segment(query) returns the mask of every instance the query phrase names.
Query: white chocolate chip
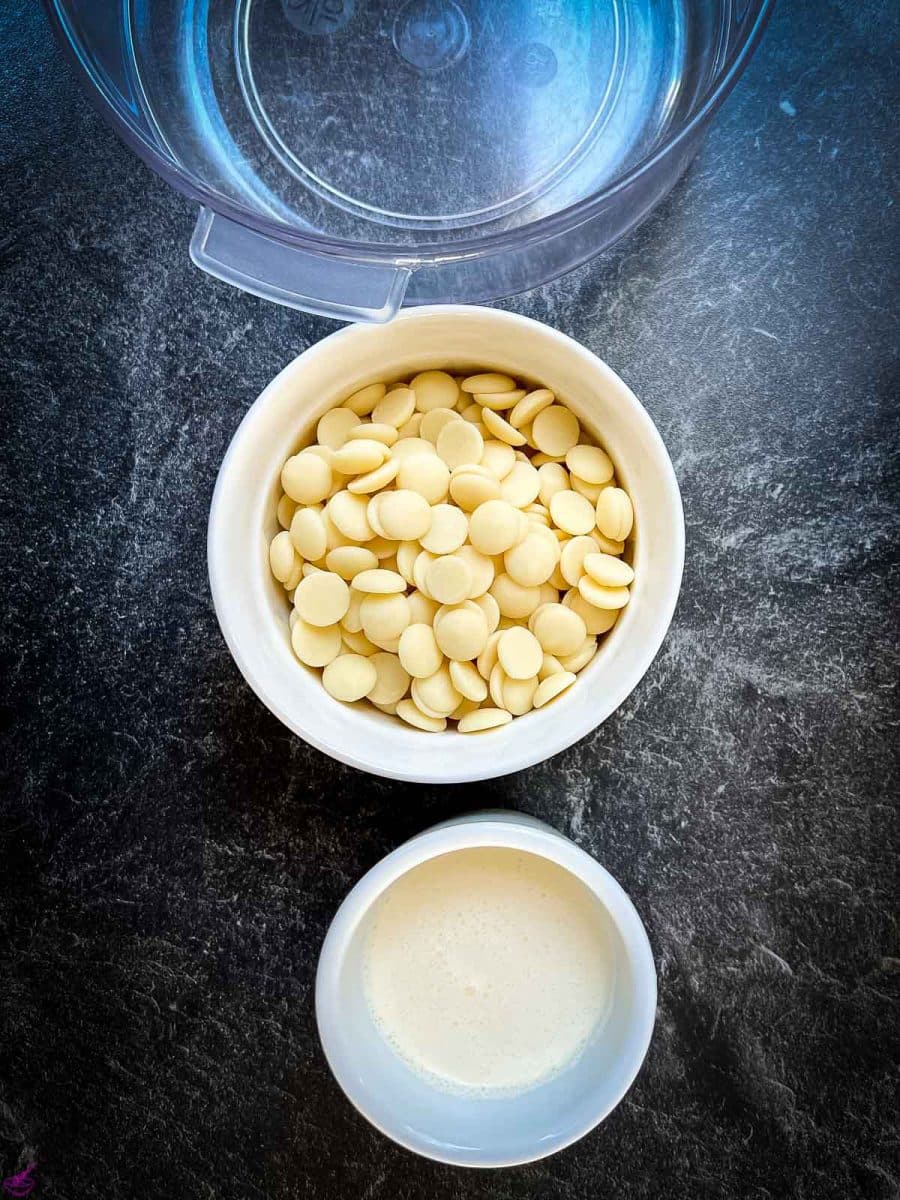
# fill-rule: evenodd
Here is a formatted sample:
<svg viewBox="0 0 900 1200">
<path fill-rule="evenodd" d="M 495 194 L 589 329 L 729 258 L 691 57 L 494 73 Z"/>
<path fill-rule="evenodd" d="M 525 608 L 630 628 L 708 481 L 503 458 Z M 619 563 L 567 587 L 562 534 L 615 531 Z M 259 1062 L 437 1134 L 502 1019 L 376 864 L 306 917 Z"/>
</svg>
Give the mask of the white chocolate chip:
<svg viewBox="0 0 900 1200">
<path fill-rule="evenodd" d="M 630 598 L 630 590 L 626 587 L 605 587 L 595 582 L 587 573 L 579 580 L 578 588 L 583 598 L 593 607 L 606 610 L 620 609 L 626 606 Z"/>
<path fill-rule="evenodd" d="M 516 462 L 515 453 L 512 446 L 502 441 L 492 439 L 485 442 L 480 465 L 485 466 L 498 481 L 502 481 L 512 470 Z"/>
<path fill-rule="evenodd" d="M 294 546 L 299 554 L 308 561 L 315 562 L 325 556 L 327 545 L 327 532 L 321 514 L 312 508 L 300 508 L 295 514 L 290 527 L 290 536 Z"/>
<path fill-rule="evenodd" d="M 415 561 L 420 551 L 419 544 L 414 541 L 404 541 L 399 544 L 396 554 L 397 569 L 409 585 L 414 585 L 413 569 Z M 434 528 L 434 519 L 431 527 Z"/>
<path fill-rule="evenodd" d="M 381 705 L 394 705 L 405 696 L 410 684 L 410 677 L 397 655 L 382 651 L 372 655 L 371 661 L 375 668 L 377 676 L 375 686 L 366 694 L 372 702 Z"/>
<path fill-rule="evenodd" d="M 596 525 L 602 535 L 616 541 L 625 541 L 631 532 L 633 524 L 633 508 L 630 498 L 622 488 L 612 487 L 601 492 L 596 508 Z"/>
<path fill-rule="evenodd" d="M 478 710 L 479 706 L 477 702 L 464 698 L 453 712 L 448 719 L 453 720 L 459 720 L 470 713 Z"/>
<path fill-rule="evenodd" d="M 534 616 L 533 632 L 545 652 L 554 655 L 569 655 L 575 653 L 582 645 L 586 637 L 586 628 L 583 618 L 574 610 L 559 603 L 552 603 L 542 607 Z"/>
<path fill-rule="evenodd" d="M 279 582 L 284 583 L 290 578 L 297 560 L 294 545 L 289 532 L 283 530 L 273 538 L 269 547 L 269 562 L 272 573 Z"/>
<path fill-rule="evenodd" d="M 538 674 L 539 681 L 542 681 L 550 675 L 557 673 L 565 669 L 558 658 L 545 652 L 543 657 L 541 669 Z"/>
<path fill-rule="evenodd" d="M 496 578 L 491 586 L 490 591 L 497 603 L 502 616 L 511 619 L 526 619 L 540 603 L 540 590 L 538 586 L 530 587 L 519 584 L 504 572 Z"/>
<path fill-rule="evenodd" d="M 310 624 L 323 627 L 337 623 L 344 617 L 350 607 L 350 590 L 346 582 L 333 572 L 325 571 L 317 571 L 302 580 L 298 586 L 295 597 L 295 605 L 301 617 Z"/>
<path fill-rule="evenodd" d="M 593 658 L 597 654 L 598 644 L 595 637 L 588 636 L 579 648 L 572 654 L 564 657 L 559 660 L 561 666 L 564 670 L 576 673 L 580 672 Z"/>
<path fill-rule="evenodd" d="M 575 673 L 564 671 L 548 677 L 539 684 L 533 699 L 534 707 L 538 709 L 542 708 L 548 703 L 570 687 L 576 678 Z"/>
<path fill-rule="evenodd" d="M 300 581 L 303 576 L 307 573 L 307 568 L 311 571 L 317 569 L 310 564 L 302 563 L 299 557 L 295 560 L 293 568 L 287 578 L 283 581 L 283 585 L 286 591 L 292 592 Z"/>
<path fill-rule="evenodd" d="M 442 718 L 438 719 L 429 717 L 420 710 L 412 700 L 406 699 L 398 703 L 396 709 L 396 715 L 409 724 L 418 729 L 428 732 L 443 732 L 446 727 L 446 719 Z"/>
<path fill-rule="evenodd" d="M 443 663 L 443 655 L 438 646 L 432 626 L 426 623 L 415 623 L 407 626 L 400 636 L 398 653 L 401 664 L 412 678 L 425 678 L 435 673 Z"/>
<path fill-rule="evenodd" d="M 588 499 L 573 490 L 557 491 L 550 499 L 550 516 L 557 526 L 573 536 L 586 535 L 593 529 L 595 520 L 594 508 Z"/>
<path fill-rule="evenodd" d="M 584 573 L 584 561 L 587 555 L 597 553 L 597 545 L 592 537 L 583 536 L 573 538 L 562 547 L 560 563 L 561 572 L 565 580 L 570 586 L 575 587 Z"/>
<path fill-rule="evenodd" d="M 463 379 L 460 386 L 463 391 L 474 394 L 481 393 L 496 393 L 516 390 L 516 382 L 511 378 L 503 374 L 494 372 L 490 372 L 471 375 Z"/>
<path fill-rule="evenodd" d="M 471 661 L 455 661 L 450 661 L 449 668 L 451 679 L 456 690 L 465 698 L 474 702 L 480 703 L 487 698 L 488 692 L 487 684 Z"/>
<path fill-rule="evenodd" d="M 402 386 L 390 390 L 378 403 L 373 411 L 373 419 L 375 423 L 392 425 L 398 429 L 411 419 L 415 410 L 416 402 L 415 392 L 410 388 Z"/>
<path fill-rule="evenodd" d="M 323 668 L 340 654 L 342 637 L 340 626 L 335 624 L 323 627 L 309 624 L 297 613 L 291 632 L 291 640 L 293 651 L 299 660 L 310 667 Z"/>
<path fill-rule="evenodd" d="M 625 545 L 624 540 L 617 540 L 608 538 L 596 528 L 591 535 L 600 551 L 615 556 L 621 555 L 624 551 Z"/>
<path fill-rule="evenodd" d="M 373 656 L 378 651 L 378 647 L 373 643 L 361 632 L 351 633 L 342 624 L 341 628 L 341 641 L 350 653 L 360 654 L 367 657 Z"/>
<path fill-rule="evenodd" d="M 485 502 L 473 511 L 469 523 L 469 537 L 476 550 L 485 555 L 503 554 L 518 542 L 521 532 L 521 518 L 518 510 L 505 500 L 499 499 Z"/>
<path fill-rule="evenodd" d="M 570 410 L 559 404 L 553 404 L 538 413 L 531 426 L 533 443 L 541 452 L 554 456 L 564 456 L 573 447 L 577 445 L 580 434 L 580 427 L 577 417 Z"/>
<path fill-rule="evenodd" d="M 359 476 L 348 484 L 347 490 L 351 493 L 369 495 L 385 487 L 395 479 L 399 471 L 401 461 L 387 458 L 380 466 L 365 474 Z"/>
<path fill-rule="evenodd" d="M 518 543 L 504 554 L 504 563 L 506 574 L 518 584 L 527 587 L 537 587 L 548 581 L 556 566 L 560 555 L 559 544 L 553 534 L 543 527 L 532 526 L 523 540 Z"/>
<path fill-rule="evenodd" d="M 328 497 L 334 482 L 330 463 L 320 456 L 309 451 L 303 451 L 287 460 L 281 472 L 281 484 L 286 494 L 297 503 L 308 504 L 318 503 Z"/>
<path fill-rule="evenodd" d="M 484 441 L 477 428 L 469 421 L 459 421 L 446 424 L 439 434 L 436 443 L 437 454 L 451 469 L 466 464 L 478 464 L 482 457 Z"/>
<path fill-rule="evenodd" d="M 584 497 L 595 507 L 601 492 L 611 484 L 593 484 L 587 482 L 572 473 L 570 479 L 572 489 Z"/>
<path fill-rule="evenodd" d="M 387 390 L 384 383 L 374 383 L 360 389 L 349 397 L 344 403 L 344 407 L 349 409 L 361 417 L 370 415 L 377 404 L 384 396 Z"/>
<path fill-rule="evenodd" d="M 566 464 L 571 473 L 588 483 L 598 485 L 606 483 L 614 477 L 614 467 L 609 457 L 600 447 L 584 444 L 573 446 L 566 454 Z"/>
<path fill-rule="evenodd" d="M 351 589 L 350 594 L 350 599 L 347 611 L 340 623 L 343 630 L 353 633 L 362 632 L 362 622 L 360 612 L 361 603 L 363 598 L 361 594 Z"/>
<path fill-rule="evenodd" d="M 397 572 L 381 568 L 376 568 L 363 571 L 356 575 L 353 580 L 353 586 L 357 591 L 368 594 L 381 594 L 386 595 L 405 592 L 407 584 L 405 579 Z"/>
<path fill-rule="evenodd" d="M 410 490 L 425 498 L 430 506 L 443 502 L 447 497 L 450 480 L 450 471 L 446 464 L 434 453 L 406 455 L 401 460 L 397 477 L 398 488 Z"/>
<path fill-rule="evenodd" d="M 423 414 L 415 411 L 408 421 L 399 426 L 397 430 L 398 434 L 398 439 L 409 439 L 418 438 L 420 430 Z"/>
<path fill-rule="evenodd" d="M 459 413 L 452 408 L 437 407 L 425 413 L 422 417 L 419 430 L 420 437 L 426 440 L 432 444 L 436 443 L 438 436 L 445 425 L 461 419 Z"/>
<path fill-rule="evenodd" d="M 536 675 L 525 679 L 518 679 L 507 676 L 502 688 L 505 708 L 514 716 L 522 716 L 533 708 L 533 699 L 540 681 Z"/>
<path fill-rule="evenodd" d="M 297 502 L 293 500 L 285 493 L 279 500 L 276 511 L 276 515 L 279 523 L 283 529 L 289 529 L 294 514 L 297 508 Z"/>
<path fill-rule="evenodd" d="M 411 687 L 412 697 L 417 706 L 425 713 L 436 718 L 449 716 L 456 708 L 463 697 L 453 685 L 447 664 L 443 664 L 436 672 L 426 678 L 414 678 Z"/>
<path fill-rule="evenodd" d="M 570 606 L 584 621 L 588 635 L 595 636 L 605 633 L 615 624 L 619 614 L 619 610 L 614 608 L 606 609 L 598 608 L 588 602 L 577 588 L 572 588 L 563 599 L 563 604 Z"/>
<path fill-rule="evenodd" d="M 554 494 L 568 489 L 570 483 L 568 474 L 563 466 L 554 462 L 542 464 L 538 470 L 540 485 L 539 498 L 542 504 L 549 507 L 550 502 Z"/>
<path fill-rule="evenodd" d="M 423 438 L 415 436 L 403 436 L 391 449 L 393 459 L 402 459 L 417 454 L 436 454 L 435 448 L 431 442 Z"/>
<path fill-rule="evenodd" d="M 418 590 L 431 599 L 433 599 L 428 591 L 426 578 L 427 568 L 436 556 L 425 550 L 419 552 L 413 564 L 413 582 Z"/>
<path fill-rule="evenodd" d="M 347 442 L 361 439 L 365 439 L 378 441 L 388 447 L 392 446 L 399 438 L 398 430 L 393 426 L 385 424 L 370 423 L 366 422 L 352 428 L 347 435 Z"/>
<path fill-rule="evenodd" d="M 497 661 L 491 671 L 488 683 L 490 697 L 493 703 L 498 707 L 505 708 L 504 686 L 507 681 L 507 677 L 501 664 Z"/>
<path fill-rule="evenodd" d="M 396 540 L 387 539 L 381 536 L 377 536 L 366 542 L 366 548 L 372 552 L 380 562 L 395 556 L 399 544 Z"/>
<path fill-rule="evenodd" d="M 439 606 L 417 588 L 409 594 L 408 599 L 410 607 L 411 621 L 417 623 L 425 623 L 432 627 Z"/>
<path fill-rule="evenodd" d="M 328 503 L 327 514 L 331 521 L 340 533 L 352 541 L 361 542 L 371 539 L 374 532 L 367 519 L 368 502 L 366 496 L 358 496 L 346 491 L 341 491 L 331 497 Z"/>
<path fill-rule="evenodd" d="M 469 567 L 472 573 L 472 583 L 469 594 L 469 599 L 476 599 L 490 589 L 495 577 L 495 569 L 493 559 L 482 554 L 472 545 L 463 545 L 456 553 Z"/>
<path fill-rule="evenodd" d="M 464 512 L 472 512 L 480 505 L 499 497 L 501 493 L 500 483 L 493 475 L 485 474 L 478 470 L 463 467 L 455 469 L 450 479 L 449 490 L 451 498 Z"/>
<path fill-rule="evenodd" d="M 373 641 L 380 645 L 401 636 L 406 627 L 410 624 L 411 618 L 409 603 L 404 594 L 365 594 L 360 605 L 360 618 L 363 632 Z"/>
<path fill-rule="evenodd" d="M 399 489 L 397 491 L 384 493 L 378 508 L 378 519 L 386 537 L 399 540 L 418 540 L 427 533 L 431 525 L 431 508 L 427 500 L 420 494 L 411 490 Z"/>
<path fill-rule="evenodd" d="M 425 581 L 428 593 L 441 604 L 459 604 L 468 597 L 473 580 L 471 569 L 463 558 L 451 554 L 438 557 L 428 564 L 425 574 Z"/>
<path fill-rule="evenodd" d="M 488 628 L 486 616 L 478 607 L 459 606 L 446 613 L 435 625 L 435 637 L 440 650 L 447 658 L 462 661 L 475 659 L 484 648 L 488 639 Z"/>
<path fill-rule="evenodd" d="M 380 523 L 379 514 L 380 505 L 385 497 L 385 493 L 377 493 L 370 497 L 363 497 L 366 501 L 366 520 L 376 536 L 382 538 L 387 542 L 394 540 L 387 538 Z"/>
<path fill-rule="evenodd" d="M 525 445 L 527 441 L 526 436 L 514 427 L 496 412 L 486 408 L 482 418 L 487 429 L 496 439 L 513 447 Z"/>
<path fill-rule="evenodd" d="M 490 730 L 510 723 L 513 718 L 509 712 L 499 708 L 481 708 L 462 717 L 459 721 L 457 728 L 460 733 L 475 733 Z"/>
<path fill-rule="evenodd" d="M 493 596 L 488 591 L 470 601 L 479 607 L 485 615 L 487 622 L 489 633 L 492 633 L 497 629 L 501 616 L 498 603 Z"/>
<path fill-rule="evenodd" d="M 345 444 L 333 452 L 331 458 L 332 469 L 346 475 L 364 474 L 374 470 L 382 464 L 390 452 L 382 442 L 372 439 L 356 439 Z"/>
<path fill-rule="evenodd" d="M 526 629 L 520 626 L 504 631 L 498 643 L 498 659 L 506 675 L 515 679 L 526 679 L 537 675 L 542 664 L 543 650 L 536 637 Z"/>
<path fill-rule="evenodd" d="M 509 417 L 510 423 L 517 429 L 521 429 L 532 424 L 537 415 L 556 401 L 553 391 L 541 388 L 527 394 L 516 404 Z"/>
<path fill-rule="evenodd" d="M 479 672 L 485 680 L 489 679 L 494 668 L 497 664 L 497 648 L 502 631 L 498 630 L 490 634 L 490 635 L 481 653 L 477 656 L 476 665 Z"/>
<path fill-rule="evenodd" d="M 510 409 L 526 395 L 524 389 L 515 389 L 511 391 L 492 393 L 480 392 L 475 395 L 476 402 L 484 409 L 496 412 L 500 412 Z"/>
<path fill-rule="evenodd" d="M 412 380 L 410 385 L 415 394 L 416 408 L 424 414 L 439 408 L 453 408 L 459 398 L 460 390 L 456 380 L 448 373 L 438 370 L 429 370 L 417 374 Z"/>
<path fill-rule="evenodd" d="M 634 581 L 634 571 L 630 566 L 619 558 L 608 554 L 597 553 L 586 555 L 584 561 L 585 572 L 596 582 L 606 587 L 627 587 Z"/>
<path fill-rule="evenodd" d="M 516 508 L 524 508 L 535 501 L 539 493 L 540 487 L 540 478 L 537 470 L 528 462 L 517 461 L 514 467 L 501 483 L 501 496 Z"/>
<path fill-rule="evenodd" d="M 358 654 L 342 654 L 331 661 L 323 670 L 322 681 L 326 691 L 336 699 L 345 702 L 353 702 L 363 698 L 377 683 L 377 671 L 371 659 Z"/>
<path fill-rule="evenodd" d="M 432 508 L 432 519 L 431 528 L 420 540 L 422 548 L 433 554 L 451 554 L 462 546 L 469 535 L 469 525 L 464 512 L 452 504 L 438 504 Z"/>
<path fill-rule="evenodd" d="M 333 451 L 338 450 L 344 443 L 350 430 L 360 424 L 360 417 L 350 409 L 341 407 L 332 409 L 324 414 L 317 424 L 316 437 L 319 444 L 328 448 Z"/>
</svg>

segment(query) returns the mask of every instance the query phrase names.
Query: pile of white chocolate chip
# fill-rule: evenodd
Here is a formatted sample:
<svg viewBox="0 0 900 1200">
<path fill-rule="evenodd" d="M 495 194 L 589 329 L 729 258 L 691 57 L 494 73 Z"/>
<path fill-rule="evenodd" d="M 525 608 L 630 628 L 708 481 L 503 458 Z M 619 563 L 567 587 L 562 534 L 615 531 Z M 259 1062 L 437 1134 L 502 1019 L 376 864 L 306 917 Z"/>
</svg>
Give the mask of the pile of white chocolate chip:
<svg viewBox="0 0 900 1200">
<path fill-rule="evenodd" d="M 283 528 L 269 544 L 270 569 L 291 598 L 291 641 L 300 662 L 322 670 L 322 684 L 331 696 L 346 703 L 363 700 L 423 731 L 443 731 L 450 719 L 463 734 L 499 727 L 560 695 L 597 653 L 597 638 L 610 630 L 628 599 L 634 570 L 621 558 L 634 521 L 631 499 L 615 482 L 613 462 L 583 431 L 576 416 L 546 388 L 528 390 L 506 375 L 487 371 L 464 378 L 429 369 L 407 383 L 368 385 L 318 420 L 314 442 L 288 458 L 282 471 L 278 520 Z"/>
</svg>

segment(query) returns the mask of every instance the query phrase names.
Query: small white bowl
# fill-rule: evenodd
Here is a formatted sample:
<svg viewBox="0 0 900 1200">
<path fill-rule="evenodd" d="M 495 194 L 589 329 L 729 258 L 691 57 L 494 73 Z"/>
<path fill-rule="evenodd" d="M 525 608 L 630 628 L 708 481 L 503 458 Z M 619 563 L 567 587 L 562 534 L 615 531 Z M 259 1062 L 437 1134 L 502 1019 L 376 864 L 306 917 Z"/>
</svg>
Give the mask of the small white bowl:
<svg viewBox="0 0 900 1200">
<path fill-rule="evenodd" d="M 624 382 L 601 360 L 564 334 L 527 318 L 499 310 L 466 306 L 440 306 L 403 311 L 387 326 L 347 326 L 299 355 L 268 385 L 244 417 L 222 462 L 212 502 L 208 534 L 209 573 L 216 612 L 231 654 L 251 687 L 275 715 L 307 742 L 347 764 L 383 776 L 412 781 L 449 783 L 490 778 L 523 769 L 564 749 L 597 727 L 622 703 L 648 669 L 663 640 L 675 608 L 683 568 L 684 526 L 680 494 L 671 461 L 650 417 Z M 548 385 L 572 409 L 608 452 L 636 510 L 632 560 L 636 576 L 629 605 L 575 684 L 555 702 L 484 735 L 424 734 L 366 705 L 346 706 L 332 699 L 322 687 L 319 673 L 304 668 L 292 654 L 285 592 L 270 575 L 267 544 L 278 529 L 276 514 L 282 464 L 323 413 L 366 383 L 407 377 L 423 369 L 448 366 L 462 370 L 488 366 Z"/>
<path fill-rule="evenodd" d="M 557 831 L 532 817 L 510 811 L 474 813 L 435 827 L 415 837 L 378 863 L 348 894 L 330 926 L 321 951 L 316 980 L 316 1015 L 321 1042 L 330 1068 L 351 1102 L 377 1129 L 406 1148 L 437 1161 L 468 1167 L 509 1167 L 545 1157 L 578 1140 L 605 1118 L 630 1088 L 646 1055 L 654 1026 L 657 994 L 655 966 L 646 932 L 629 897 L 602 866 Z M 572 873 L 595 894 L 607 917 L 614 958 L 612 1003 L 608 1016 L 574 1064 L 547 1082 L 521 1094 L 492 1100 L 442 1092 L 410 1069 L 386 1043 L 372 1020 L 363 990 L 363 952 L 373 907 L 386 888 L 406 872 L 435 856 L 469 847 L 508 847 L 541 855 Z"/>
</svg>

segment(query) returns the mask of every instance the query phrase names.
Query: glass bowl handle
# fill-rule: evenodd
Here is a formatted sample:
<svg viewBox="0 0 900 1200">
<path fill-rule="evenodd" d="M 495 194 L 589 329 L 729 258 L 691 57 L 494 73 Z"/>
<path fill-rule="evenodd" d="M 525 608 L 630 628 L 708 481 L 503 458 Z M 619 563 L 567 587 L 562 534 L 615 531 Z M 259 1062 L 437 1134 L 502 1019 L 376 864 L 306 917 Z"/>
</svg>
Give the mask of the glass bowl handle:
<svg viewBox="0 0 900 1200">
<path fill-rule="evenodd" d="M 308 251 L 261 234 L 203 207 L 200 212 L 190 245 L 190 256 L 195 265 L 210 275 L 267 300 L 322 316 L 345 321 L 380 323 L 389 321 L 400 307 L 411 273 L 408 269 L 359 262 L 355 263 Z"/>
</svg>

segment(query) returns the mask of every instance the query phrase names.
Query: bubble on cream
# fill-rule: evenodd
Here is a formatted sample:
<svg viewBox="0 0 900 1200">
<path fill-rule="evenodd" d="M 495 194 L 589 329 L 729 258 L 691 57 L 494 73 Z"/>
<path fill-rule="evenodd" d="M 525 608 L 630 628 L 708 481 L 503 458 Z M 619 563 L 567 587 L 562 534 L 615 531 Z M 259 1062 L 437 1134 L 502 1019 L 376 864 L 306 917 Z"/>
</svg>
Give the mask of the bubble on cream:
<svg viewBox="0 0 900 1200">
<path fill-rule="evenodd" d="M 389 1045 L 411 1068 L 444 1090 L 491 1095 L 523 1092 L 559 1074 L 576 1059 L 609 1012 L 614 978 L 609 917 L 591 891 L 567 870 L 542 857 L 513 849 L 484 847 L 461 850 L 433 858 L 400 877 L 383 895 L 375 909 L 365 945 L 364 975 L 367 1000 L 375 1024 Z"/>
</svg>

